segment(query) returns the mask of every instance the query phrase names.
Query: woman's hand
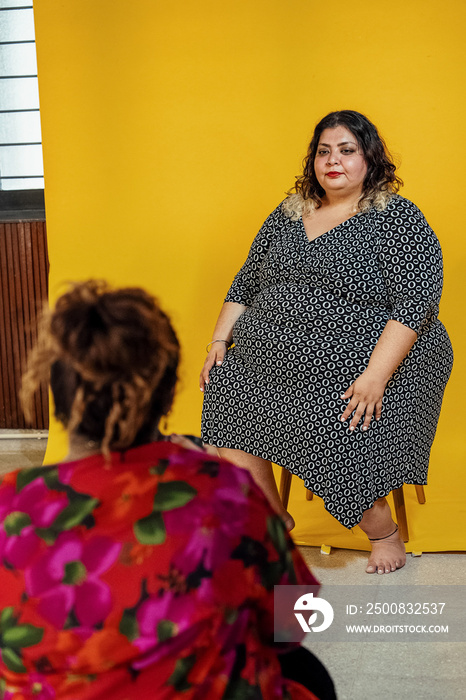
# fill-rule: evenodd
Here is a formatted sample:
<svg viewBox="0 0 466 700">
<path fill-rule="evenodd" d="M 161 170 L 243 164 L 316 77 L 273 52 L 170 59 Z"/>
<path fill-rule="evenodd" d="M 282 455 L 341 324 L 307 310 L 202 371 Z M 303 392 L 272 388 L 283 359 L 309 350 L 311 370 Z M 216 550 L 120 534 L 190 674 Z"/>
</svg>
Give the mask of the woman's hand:
<svg viewBox="0 0 466 700">
<path fill-rule="evenodd" d="M 190 440 L 190 436 L 177 434 L 171 434 L 169 439 L 172 444 L 178 445 L 187 449 L 204 452 L 204 449 L 191 439 Z"/>
<path fill-rule="evenodd" d="M 200 376 L 200 389 L 203 393 L 206 384 L 209 384 L 209 374 L 211 369 L 214 365 L 219 366 L 222 364 L 227 348 L 226 343 L 222 341 L 217 341 L 212 344 L 205 361 Z"/>
<path fill-rule="evenodd" d="M 408 327 L 397 321 L 389 319 L 376 344 L 366 369 L 350 386 L 340 398 L 350 400 L 341 417 L 342 422 L 347 420 L 354 411 L 349 429 L 354 430 L 364 414 L 364 419 L 362 430 L 367 430 L 374 414 L 376 420 L 380 420 L 382 408 L 382 400 L 387 383 L 403 359 L 407 356 L 417 337 L 416 332 Z"/>
<path fill-rule="evenodd" d="M 209 373 L 213 366 L 222 364 L 227 348 L 231 341 L 233 328 L 237 320 L 246 309 L 247 307 L 241 304 L 234 302 L 224 302 L 213 333 L 213 340 L 207 345 L 208 353 L 200 375 L 199 387 L 201 391 L 204 391 L 205 385 L 209 383 Z"/>
<path fill-rule="evenodd" d="M 382 380 L 374 373 L 367 368 L 349 387 L 340 398 L 350 400 L 340 419 L 343 423 L 353 414 L 351 422 L 349 426 L 349 430 L 353 431 L 364 415 L 362 430 L 366 431 L 369 427 L 371 421 L 374 415 L 376 420 L 380 420 L 382 409 L 382 400 L 386 385 L 386 381 Z"/>
</svg>

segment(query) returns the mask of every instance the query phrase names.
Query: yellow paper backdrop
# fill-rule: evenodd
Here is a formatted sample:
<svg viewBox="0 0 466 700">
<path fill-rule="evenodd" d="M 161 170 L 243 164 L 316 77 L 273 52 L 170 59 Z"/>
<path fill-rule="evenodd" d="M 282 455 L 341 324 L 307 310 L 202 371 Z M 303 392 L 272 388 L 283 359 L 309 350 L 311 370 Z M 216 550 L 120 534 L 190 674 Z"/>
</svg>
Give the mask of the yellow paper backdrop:
<svg viewBox="0 0 466 700">
<path fill-rule="evenodd" d="M 316 121 L 330 110 L 350 108 L 366 113 L 378 126 L 401 165 L 400 172 L 406 184 L 402 193 L 417 203 L 438 235 L 444 251 L 446 280 L 441 315 L 454 343 L 456 365 L 446 395 L 432 458 L 426 506 L 416 504 L 412 487 L 405 487 L 412 548 L 427 550 L 465 549 L 465 431 L 463 419 L 465 376 L 465 328 L 462 303 L 466 249 L 463 206 L 465 194 L 464 153 L 465 95 L 464 90 L 466 5 L 455 0 L 394 0 L 389 3 L 337 0 L 327 3 L 305 0 L 240 0 L 230 3 L 207 0 L 183 0 L 179 2 L 104 0 L 34 0 L 44 149 L 51 300 L 57 298 L 63 281 L 99 277 L 118 285 L 143 285 L 159 297 L 178 329 L 184 352 L 179 390 L 170 421 L 171 430 L 198 433 L 201 401 L 197 378 L 208 340 L 225 293 L 261 223 L 293 183 Z M 294 536 L 299 543 L 365 547 L 360 530 L 348 532 L 323 511 L 321 501 L 305 502 L 302 484 L 295 477 L 290 508 L 298 522 Z M 61 457 L 67 447 L 62 432 L 52 423 L 47 458 L 49 462 Z"/>
</svg>

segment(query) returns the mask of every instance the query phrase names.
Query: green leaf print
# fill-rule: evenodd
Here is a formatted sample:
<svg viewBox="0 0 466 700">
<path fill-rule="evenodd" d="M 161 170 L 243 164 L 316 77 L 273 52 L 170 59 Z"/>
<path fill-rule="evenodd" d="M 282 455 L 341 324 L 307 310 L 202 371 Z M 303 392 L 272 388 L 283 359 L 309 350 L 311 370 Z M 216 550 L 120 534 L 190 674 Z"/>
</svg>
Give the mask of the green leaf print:
<svg viewBox="0 0 466 700">
<path fill-rule="evenodd" d="M 14 650 L 9 648 L 6 648 L 1 650 L 2 659 L 8 669 L 14 672 L 19 673 L 23 673 L 27 670 L 21 660 L 20 656 Z"/>
<path fill-rule="evenodd" d="M 170 482 L 164 482 L 160 483 L 154 498 L 154 511 L 163 511 L 172 510 L 183 506 L 192 500 L 197 494 L 197 490 L 188 483 L 183 481 L 172 481 Z"/>
<path fill-rule="evenodd" d="M 18 492 L 37 478 L 44 475 L 44 467 L 33 467 L 28 469 L 23 469 L 19 472 L 17 476 L 16 487 Z"/>
<path fill-rule="evenodd" d="M 19 648 L 32 646 L 39 643 L 42 639 L 44 634 L 44 630 L 29 624 L 20 624 L 5 630 L 2 635 L 3 645 L 8 647 Z"/>
<path fill-rule="evenodd" d="M 223 697 L 223 700 L 258 700 L 263 697 L 260 689 L 256 686 L 252 686 L 244 679 L 241 678 L 229 684 Z"/>
<path fill-rule="evenodd" d="M 289 582 L 293 584 L 296 583 L 296 574 L 291 553 L 289 540 L 287 540 L 285 532 L 285 526 L 281 519 L 276 516 L 269 516 L 267 520 L 267 529 L 270 537 L 276 549 L 280 556 L 280 561 L 282 565 L 282 573 L 287 572 L 289 577 Z M 273 585 L 279 582 L 278 579 Z"/>
<path fill-rule="evenodd" d="M 56 541 L 59 532 L 55 532 L 52 528 L 36 528 L 36 535 L 42 539 L 46 544 L 51 545 Z"/>
<path fill-rule="evenodd" d="M 191 684 L 187 680 L 190 671 L 196 662 L 196 658 L 195 653 L 191 655 L 177 660 L 174 671 L 168 680 L 166 684 L 173 685 L 178 692 L 182 692 L 191 688 Z"/>
<path fill-rule="evenodd" d="M 62 484 L 59 479 L 58 469 L 55 465 L 50 467 L 44 468 L 43 476 L 45 484 L 51 489 L 57 489 L 63 491 L 64 489 Z"/>
<path fill-rule="evenodd" d="M 42 639 L 44 634 L 44 630 L 29 624 L 17 624 L 18 616 L 14 613 L 14 609 L 10 606 L 2 610 L 0 614 L 0 638 L 1 656 L 5 664 L 10 670 L 18 673 L 22 673 L 26 670 L 20 656 L 20 649 L 23 647 L 29 647 L 39 643 Z"/>
<path fill-rule="evenodd" d="M 284 555 L 288 550 L 288 543 L 285 534 L 285 526 L 279 518 L 273 515 L 267 518 L 267 531 L 277 551 L 280 555 Z"/>
<path fill-rule="evenodd" d="M 264 587 L 268 590 L 272 590 L 274 586 L 279 584 L 284 572 L 284 567 L 282 561 L 275 562 L 268 562 L 260 568 L 261 577 L 261 581 Z"/>
<path fill-rule="evenodd" d="M 99 503 L 98 499 L 85 497 L 77 495 L 63 511 L 57 517 L 53 524 L 53 529 L 61 531 L 70 529 L 81 523 L 95 508 Z"/>
<path fill-rule="evenodd" d="M 141 544 L 150 545 L 155 545 L 164 543 L 166 538 L 166 531 L 162 513 L 152 513 L 152 514 L 136 522 L 133 527 L 135 536 Z"/>
<path fill-rule="evenodd" d="M 56 466 L 50 466 L 46 467 L 34 467 L 27 469 L 22 469 L 20 473 L 18 473 L 16 485 L 18 492 L 37 478 L 42 477 L 47 486 L 51 489 L 61 486 L 61 490 L 63 490 L 63 486 L 59 484 L 58 474 L 58 470 Z"/>
<path fill-rule="evenodd" d="M 158 463 L 158 464 L 151 467 L 150 466 L 149 473 L 151 474 L 160 476 L 164 474 L 169 465 L 169 461 L 165 459 L 161 459 Z"/>
<path fill-rule="evenodd" d="M 14 613 L 14 609 L 12 606 L 5 608 L 1 611 L 0 616 L 0 630 L 2 633 L 6 630 L 12 627 L 16 624 L 17 617 Z"/>
<path fill-rule="evenodd" d="M 122 617 L 119 627 L 120 633 L 126 636 L 130 642 L 139 637 L 139 627 L 136 619 L 134 615 L 128 612 L 125 612 Z"/>
</svg>

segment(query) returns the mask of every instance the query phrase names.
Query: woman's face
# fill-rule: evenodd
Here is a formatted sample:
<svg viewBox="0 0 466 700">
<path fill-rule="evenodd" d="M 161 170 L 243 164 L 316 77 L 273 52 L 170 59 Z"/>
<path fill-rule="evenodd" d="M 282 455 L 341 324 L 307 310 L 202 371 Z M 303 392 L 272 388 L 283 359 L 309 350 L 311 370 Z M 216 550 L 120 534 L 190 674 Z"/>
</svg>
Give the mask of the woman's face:
<svg viewBox="0 0 466 700">
<path fill-rule="evenodd" d="M 325 129 L 321 134 L 314 162 L 314 169 L 318 182 L 328 195 L 333 194 L 352 196 L 361 196 L 363 183 L 367 172 L 367 163 L 354 135 L 344 126 Z"/>
</svg>

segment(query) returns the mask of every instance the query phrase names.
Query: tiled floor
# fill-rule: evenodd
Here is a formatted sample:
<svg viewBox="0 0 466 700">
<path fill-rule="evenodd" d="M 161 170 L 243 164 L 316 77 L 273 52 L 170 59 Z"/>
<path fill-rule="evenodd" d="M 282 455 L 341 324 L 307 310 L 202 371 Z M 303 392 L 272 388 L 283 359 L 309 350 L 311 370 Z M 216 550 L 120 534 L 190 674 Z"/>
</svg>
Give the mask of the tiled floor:
<svg viewBox="0 0 466 700">
<path fill-rule="evenodd" d="M 466 643 L 347 642 L 317 643 L 311 637 L 306 644 L 326 666 L 334 679 L 339 700 L 372 700 L 376 695 L 403 700 L 459 700 L 466 697 Z M 323 585 L 363 585 L 380 587 L 404 584 L 421 585 L 453 585 L 466 584 L 466 553 L 425 553 L 420 557 L 409 557 L 405 568 L 388 576 L 366 575 L 364 571 L 367 553 L 344 550 L 332 550 L 331 555 L 322 555 L 317 547 L 300 547 L 301 551 L 307 563 Z M 19 437 L 7 439 L 6 431 L 0 431 L 0 474 L 22 466 L 36 466 L 42 463 L 47 441 L 42 433 L 30 439 Z"/>
<path fill-rule="evenodd" d="M 337 690 L 338 700 L 371 700 L 375 695 L 404 700 L 458 700 L 466 697 L 466 643 L 407 642 L 356 642 L 316 643 L 309 634 L 305 644 L 323 662 L 332 676 Z M 408 557 L 406 566 L 394 574 L 384 575 L 369 575 L 364 573 L 368 553 L 346 550 L 332 550 L 331 555 L 322 555 L 317 547 L 299 547 L 309 566 L 323 585 L 322 595 L 325 599 L 325 585 L 364 585 L 377 587 L 403 585 L 463 585 L 459 591 L 463 594 L 466 577 L 466 553 L 425 553 L 420 557 Z M 383 590 L 379 598 L 383 601 Z"/>
<path fill-rule="evenodd" d="M 42 431 L 27 431 L 27 434 L 34 436 L 29 438 L 20 437 L 21 431 L 14 431 L 0 430 L 0 474 L 22 467 L 37 466 L 41 465 L 44 457 L 47 443 L 46 432 Z M 8 437 L 11 435 L 15 437 Z"/>
</svg>

